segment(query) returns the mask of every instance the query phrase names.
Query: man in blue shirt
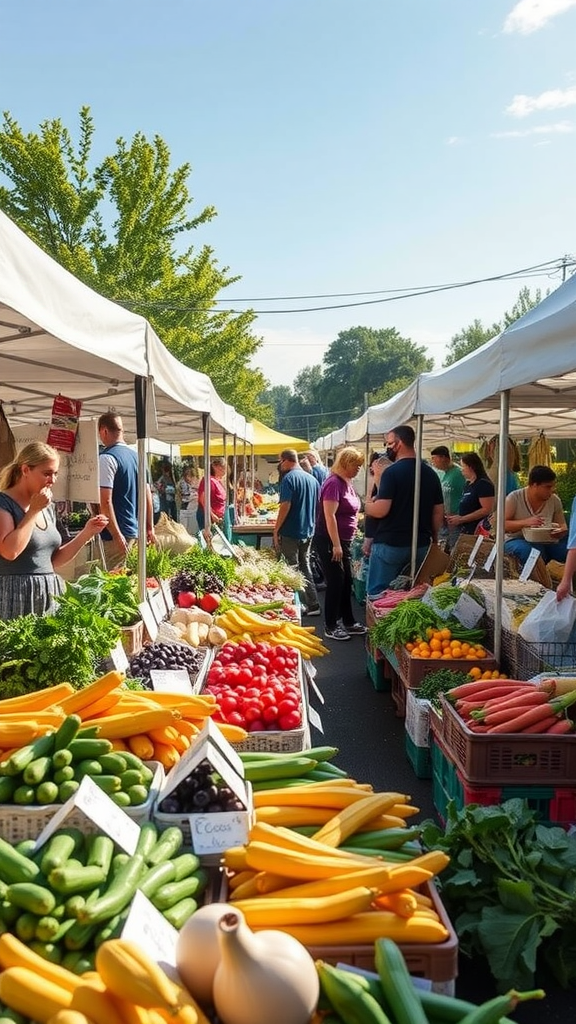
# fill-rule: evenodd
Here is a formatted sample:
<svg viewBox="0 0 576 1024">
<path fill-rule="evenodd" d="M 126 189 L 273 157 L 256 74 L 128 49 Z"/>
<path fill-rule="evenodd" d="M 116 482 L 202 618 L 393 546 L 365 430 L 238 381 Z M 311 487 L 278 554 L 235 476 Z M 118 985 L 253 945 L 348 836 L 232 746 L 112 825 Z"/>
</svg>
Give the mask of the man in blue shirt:
<svg viewBox="0 0 576 1024">
<path fill-rule="evenodd" d="M 304 454 L 308 459 L 312 468 L 312 473 L 318 481 L 321 486 L 328 475 L 328 469 L 322 464 L 319 455 L 312 449 L 305 453 Z"/>
<path fill-rule="evenodd" d="M 124 442 L 122 417 L 109 411 L 99 417 L 98 430 L 103 449 L 99 454 L 100 511 L 109 517 L 108 528 L 102 534 L 107 569 L 116 568 L 125 561 L 126 553 L 138 538 L 138 459 L 135 451 Z M 151 544 L 154 540 L 152 498 L 150 488 L 146 483 L 147 539 Z"/>
<path fill-rule="evenodd" d="M 299 465 L 297 452 L 292 449 L 286 449 L 280 454 L 279 469 L 281 477 L 279 496 L 279 509 L 273 535 L 274 546 L 277 552 L 291 565 L 301 572 L 305 580 L 304 590 L 300 592 L 300 599 L 304 606 L 303 614 L 316 616 L 320 615 L 320 608 L 310 562 L 310 552 L 315 526 L 317 505 L 320 486 L 313 474 L 303 471 Z"/>
</svg>

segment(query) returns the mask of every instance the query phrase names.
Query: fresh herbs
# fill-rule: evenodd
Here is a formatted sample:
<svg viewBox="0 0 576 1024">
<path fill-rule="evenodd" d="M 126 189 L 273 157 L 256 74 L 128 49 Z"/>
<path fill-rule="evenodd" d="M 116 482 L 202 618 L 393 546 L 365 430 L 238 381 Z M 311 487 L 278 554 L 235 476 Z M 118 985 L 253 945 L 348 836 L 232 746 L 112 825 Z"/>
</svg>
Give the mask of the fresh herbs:
<svg viewBox="0 0 576 1024">
<path fill-rule="evenodd" d="M 135 587 L 135 578 L 122 573 L 112 573 L 104 572 L 98 567 L 93 567 L 89 573 L 80 577 L 75 583 L 68 582 L 64 594 L 58 599 L 60 608 L 67 604 L 80 608 L 89 605 L 96 614 L 113 622 L 119 626 L 127 626 L 135 623 L 139 620 L 138 600 Z"/>
<path fill-rule="evenodd" d="M 544 963 L 565 988 L 576 983 L 576 839 L 559 827 L 548 827 L 538 823 L 536 813 L 521 799 L 511 799 L 498 806 L 485 807 L 472 804 L 460 811 L 450 802 L 445 831 L 432 821 L 424 822 L 422 840 L 427 849 L 443 849 L 452 859 L 440 878 L 443 901 L 458 933 L 461 950 L 470 956 L 485 955 L 500 991 L 515 987 L 530 987 Z"/>
<path fill-rule="evenodd" d="M 444 668 L 430 673 L 425 676 L 417 691 L 418 698 L 429 700 L 435 707 L 440 708 L 440 695 L 447 692 L 454 687 L 470 681 L 470 676 L 461 671 L 455 670 L 448 668 Z"/>
<path fill-rule="evenodd" d="M 378 648 L 390 649 L 406 644 L 419 636 L 424 637 L 428 628 L 437 628 L 439 624 L 438 616 L 431 608 L 419 600 L 415 599 L 409 599 L 401 602 L 372 626 L 369 633 L 370 641 Z"/>
<path fill-rule="evenodd" d="M 160 580 L 169 578 L 172 575 L 175 557 L 169 550 L 163 549 L 153 543 L 146 546 L 146 576 Z M 137 573 L 138 569 L 138 545 L 133 545 L 127 553 L 125 564 L 127 569 L 131 572 Z"/>
<path fill-rule="evenodd" d="M 79 688 L 89 683 L 94 679 L 98 662 L 108 657 L 120 634 L 117 626 L 109 620 L 94 614 L 91 609 L 67 602 L 61 605 L 54 616 L 26 615 L 0 624 L 0 688 L 3 698 L 16 696 L 62 682 L 68 682 Z"/>
</svg>

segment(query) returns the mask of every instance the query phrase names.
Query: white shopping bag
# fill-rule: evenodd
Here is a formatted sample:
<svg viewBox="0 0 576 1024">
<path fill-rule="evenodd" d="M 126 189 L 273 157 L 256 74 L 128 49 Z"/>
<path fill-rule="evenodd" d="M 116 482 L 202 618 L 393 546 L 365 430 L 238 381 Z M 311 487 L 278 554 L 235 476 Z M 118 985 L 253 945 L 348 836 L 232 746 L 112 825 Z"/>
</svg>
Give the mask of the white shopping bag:
<svg viewBox="0 0 576 1024">
<path fill-rule="evenodd" d="M 519 635 L 529 642 L 548 642 L 567 643 L 576 621 L 576 599 L 570 596 L 559 602 L 557 601 L 555 592 L 547 591 L 538 604 L 526 617 L 521 624 L 518 631 Z"/>
</svg>

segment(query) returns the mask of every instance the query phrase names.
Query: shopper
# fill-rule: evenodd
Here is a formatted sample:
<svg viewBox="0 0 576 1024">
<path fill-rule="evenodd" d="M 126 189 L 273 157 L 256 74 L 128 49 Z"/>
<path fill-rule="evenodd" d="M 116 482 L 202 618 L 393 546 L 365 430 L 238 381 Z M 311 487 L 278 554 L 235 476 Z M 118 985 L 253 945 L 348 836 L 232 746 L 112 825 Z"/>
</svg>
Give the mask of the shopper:
<svg viewBox="0 0 576 1024">
<path fill-rule="evenodd" d="M 320 485 L 325 481 L 329 473 L 328 469 L 324 466 L 318 453 L 312 449 L 311 449 L 303 454 L 308 460 L 311 466 L 311 471 L 318 481 Z"/>
<path fill-rule="evenodd" d="M 165 461 L 162 465 L 162 469 L 160 477 L 156 481 L 156 488 L 160 497 L 160 511 L 163 512 L 176 522 L 177 518 L 176 495 L 176 485 L 171 464 Z"/>
<path fill-rule="evenodd" d="M 278 513 L 273 534 L 273 541 L 276 551 L 291 565 L 298 569 L 304 578 L 304 589 L 299 593 L 304 615 L 319 616 L 321 612 L 311 567 L 310 554 L 315 525 L 318 498 L 320 487 L 312 473 L 305 471 L 300 467 L 296 451 L 292 449 L 284 449 L 280 456 L 279 466 L 280 484 Z"/>
<path fill-rule="evenodd" d="M 536 548 L 540 553 L 545 563 L 554 560 L 565 563 L 567 554 L 567 536 L 568 530 L 560 498 L 555 494 L 556 474 L 549 466 L 538 465 L 529 470 L 528 485 L 507 495 L 505 503 L 505 540 L 504 551 L 513 555 L 524 565 L 532 548 Z M 529 542 L 523 538 L 523 529 L 542 527 L 548 525 L 554 530 L 551 540 L 547 542 Z"/>
<path fill-rule="evenodd" d="M 458 513 L 445 516 L 450 529 L 458 528 L 461 534 L 473 534 L 480 529 L 481 525 L 493 512 L 495 500 L 495 486 L 489 478 L 482 461 L 478 454 L 474 452 L 463 453 L 461 458 L 462 468 L 466 483 L 459 505 Z"/>
<path fill-rule="evenodd" d="M 226 474 L 226 464 L 225 457 L 211 457 L 209 472 L 209 487 L 211 524 L 219 524 L 223 522 L 227 501 L 227 497 L 225 480 Z M 200 530 L 204 529 L 206 523 L 205 512 L 205 502 L 206 476 L 200 480 L 198 491 L 198 506 L 196 512 L 197 522 Z"/>
<path fill-rule="evenodd" d="M 556 595 L 558 602 L 572 594 L 573 583 L 576 572 L 576 496 L 572 502 L 570 517 L 570 521 L 569 532 L 567 540 L 567 552 L 564 570 L 562 578 L 556 589 Z"/>
<path fill-rule="evenodd" d="M 186 466 L 180 479 L 177 485 L 177 491 L 180 502 L 180 507 L 182 511 L 197 511 L 199 479 L 192 466 Z"/>
<path fill-rule="evenodd" d="M 339 641 L 349 641 L 353 635 L 364 635 L 367 631 L 367 627 L 355 621 L 352 609 L 352 579 L 350 545 L 356 531 L 360 500 L 352 484 L 353 480 L 364 463 L 364 455 L 355 447 L 345 447 L 339 452 L 328 476 L 321 488 L 315 538 L 315 544 L 321 560 L 326 585 L 325 602 L 325 638 Z"/>
<path fill-rule="evenodd" d="M 369 473 L 372 483 L 368 497 L 373 500 L 377 495 L 382 474 L 387 468 L 393 464 L 390 460 L 387 455 L 379 452 L 374 452 L 370 458 L 369 467 Z M 364 522 L 364 539 L 362 550 L 364 557 L 368 559 L 379 520 L 365 513 Z"/>
<path fill-rule="evenodd" d="M 64 544 L 57 528 L 55 509 L 52 498 L 52 488 L 58 475 L 59 455 L 54 448 L 39 442 L 33 442 L 24 447 L 0 475 L 0 619 L 8 620 L 32 613 L 40 615 L 53 612 L 55 608 L 54 598 L 64 591 L 64 583 L 57 570 L 71 561 L 91 538 L 102 531 L 109 521 L 105 515 L 94 515 L 75 537 Z"/>
<path fill-rule="evenodd" d="M 465 477 L 460 467 L 453 462 L 449 449 L 444 445 L 439 445 L 431 450 L 431 461 L 433 466 L 440 478 L 444 500 L 445 516 L 457 514 L 460 502 L 466 483 Z M 439 535 L 439 541 L 444 544 L 447 550 L 451 550 L 457 541 L 460 531 L 457 527 L 449 527 L 445 519 Z"/>
<path fill-rule="evenodd" d="M 109 412 L 101 415 L 98 421 L 98 431 L 103 448 L 99 456 L 100 496 L 100 510 L 108 519 L 108 527 L 102 532 L 106 568 L 110 570 L 123 564 L 128 550 L 138 539 L 138 495 L 139 491 L 138 468 L 138 458 L 136 452 L 125 443 L 122 419 L 117 413 Z M 148 543 L 155 543 L 152 496 L 150 487 L 146 482 L 146 530 Z"/>
<path fill-rule="evenodd" d="M 376 598 L 411 562 L 416 468 L 415 437 L 413 428 L 408 425 L 401 425 L 388 432 L 386 455 L 394 461 L 382 476 L 376 498 L 365 502 L 365 512 L 379 520 L 370 552 L 367 582 L 367 595 Z M 444 515 L 443 497 L 438 474 L 423 461 L 420 467 L 420 491 L 416 559 L 417 566 L 422 563 L 432 542 L 437 542 Z"/>
</svg>

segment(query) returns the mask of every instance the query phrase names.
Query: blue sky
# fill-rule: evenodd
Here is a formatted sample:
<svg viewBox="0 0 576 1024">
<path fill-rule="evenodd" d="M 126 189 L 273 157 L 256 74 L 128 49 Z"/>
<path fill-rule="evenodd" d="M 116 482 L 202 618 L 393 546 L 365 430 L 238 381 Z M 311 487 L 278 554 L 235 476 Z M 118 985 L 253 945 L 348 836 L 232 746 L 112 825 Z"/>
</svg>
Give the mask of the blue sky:
<svg viewBox="0 0 576 1024">
<path fill-rule="evenodd" d="M 427 349 L 439 367 L 451 336 L 477 317 L 489 324 L 512 305 L 521 286 L 556 287 L 558 276 L 486 284 L 426 297 L 321 311 L 280 313 L 271 311 L 360 302 L 362 296 L 288 301 L 283 297 L 378 291 L 475 279 L 511 272 L 575 252 L 576 62 L 576 0 L 256 0 L 25 0 L 0 0 L 0 101 L 26 132 L 36 130 L 41 120 L 59 117 L 75 134 L 80 106 L 89 105 L 95 121 L 94 161 L 111 151 L 118 136 L 130 139 L 136 131 L 164 137 L 174 164 L 191 163 L 192 212 L 214 205 L 219 216 L 191 241 L 212 246 L 218 261 L 242 279 L 224 294 L 260 311 L 254 330 L 266 340 L 256 361 L 271 382 L 291 384 L 301 368 L 318 363 L 338 332 L 356 326 L 393 327 Z"/>
</svg>

